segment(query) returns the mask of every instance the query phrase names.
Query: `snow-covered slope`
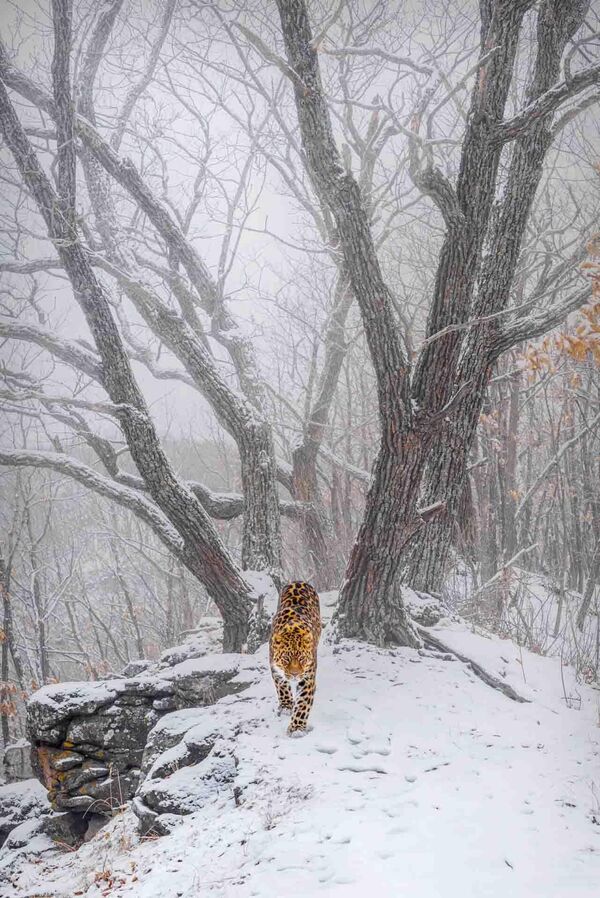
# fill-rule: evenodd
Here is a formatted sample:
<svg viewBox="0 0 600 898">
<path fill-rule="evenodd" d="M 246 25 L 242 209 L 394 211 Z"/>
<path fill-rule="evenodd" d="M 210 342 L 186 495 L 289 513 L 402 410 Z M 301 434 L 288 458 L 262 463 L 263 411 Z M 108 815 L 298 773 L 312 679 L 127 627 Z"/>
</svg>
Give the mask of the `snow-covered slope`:
<svg viewBox="0 0 600 898">
<path fill-rule="evenodd" d="M 471 633 L 464 624 L 445 621 L 433 630 L 442 640 L 512 684 L 530 703 L 518 704 L 482 683 L 462 662 L 406 649 L 383 651 L 362 645 L 321 646 L 313 730 L 302 739 L 290 739 L 285 732 L 287 721 L 275 715 L 275 696 L 266 668 L 264 677 L 245 692 L 197 712 L 199 724 L 208 713 L 226 734 L 239 730 L 232 747 L 237 763 L 235 787 L 203 793 L 204 806 L 177 823 L 167 837 L 139 839 L 131 810 L 119 816 L 75 854 L 49 850 L 34 862 L 14 859 L 5 871 L 4 895 L 152 898 L 334 896 L 409 896 L 413 898 L 534 898 L 597 898 L 600 891 L 600 692 L 574 682 L 572 670 L 551 659 L 525 652 L 509 642 Z M 188 782 L 192 800 L 195 768 L 174 772 Z"/>
</svg>

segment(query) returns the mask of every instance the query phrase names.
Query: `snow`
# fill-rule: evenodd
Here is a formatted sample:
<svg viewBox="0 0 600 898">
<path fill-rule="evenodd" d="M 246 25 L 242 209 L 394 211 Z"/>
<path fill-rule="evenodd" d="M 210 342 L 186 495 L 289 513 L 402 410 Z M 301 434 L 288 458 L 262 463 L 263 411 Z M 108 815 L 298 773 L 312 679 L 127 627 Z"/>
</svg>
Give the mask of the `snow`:
<svg viewBox="0 0 600 898">
<path fill-rule="evenodd" d="M 68 718 L 76 708 L 95 705 L 99 707 L 114 700 L 122 689 L 122 683 L 115 684 L 116 680 L 104 681 L 50 684 L 42 687 L 35 692 L 35 705 L 51 710 L 56 720 Z"/>
<path fill-rule="evenodd" d="M 210 708 L 168 714 L 158 725 L 185 738 L 218 730 L 223 748 L 198 765 L 174 770 L 174 784 L 189 803 L 190 816 L 174 817 L 169 836 L 140 839 L 131 810 L 120 815 L 75 853 L 45 852 L 41 858 L 11 864 L 3 854 L 7 884 L 0 895 L 23 898 L 35 895 L 137 898 L 189 898 L 207 895 L 223 898 L 335 896 L 340 898 L 409 895 L 413 898 L 543 898 L 597 898 L 600 872 L 600 692 L 575 680 L 574 669 L 482 632 L 472 632 L 463 622 L 445 620 L 432 631 L 443 641 L 508 682 L 530 701 L 518 704 L 482 683 L 463 662 L 409 649 L 386 651 L 354 643 L 321 646 L 316 699 L 308 735 L 294 740 L 285 735 L 286 719 L 278 717 L 264 646 L 251 663 L 261 665 L 264 673 L 249 689 Z"/>
<path fill-rule="evenodd" d="M 278 591 L 269 572 L 262 570 L 254 570 L 248 569 L 243 572 L 244 579 L 251 585 L 253 595 L 257 598 L 263 598 L 265 602 L 264 606 L 266 610 L 270 611 L 274 604 L 273 612 L 276 608 L 278 599 Z"/>
<path fill-rule="evenodd" d="M 584 677 L 597 668 L 600 637 L 597 604 L 593 600 L 581 631 L 577 623 L 578 614 L 583 598 L 581 594 L 572 590 L 558 590 L 552 579 L 511 565 L 504 571 L 502 582 L 495 585 L 503 592 L 502 615 L 498 627 L 516 642 L 547 655 L 557 655 L 570 664 L 575 664 Z M 469 605 L 472 601 L 473 585 L 470 573 L 464 565 L 458 565 L 453 576 L 447 580 L 445 602 L 459 613 L 471 614 Z"/>
</svg>

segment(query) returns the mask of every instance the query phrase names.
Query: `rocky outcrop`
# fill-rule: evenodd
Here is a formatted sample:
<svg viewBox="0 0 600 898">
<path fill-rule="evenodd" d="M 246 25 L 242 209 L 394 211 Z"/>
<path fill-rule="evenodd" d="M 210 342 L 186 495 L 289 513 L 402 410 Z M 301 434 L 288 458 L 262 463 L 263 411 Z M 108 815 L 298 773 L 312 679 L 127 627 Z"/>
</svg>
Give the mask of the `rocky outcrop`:
<svg viewBox="0 0 600 898">
<path fill-rule="evenodd" d="M 23 824 L 31 820 L 36 820 L 43 816 L 50 814 L 51 810 L 44 788 L 37 780 L 31 779 L 21 782 L 0 786 L 0 847 L 4 844 L 12 831 Z"/>
<path fill-rule="evenodd" d="M 140 831 L 144 834 L 150 832 L 161 835 L 169 831 L 182 817 L 199 809 L 219 792 L 226 791 L 235 799 L 235 781 L 237 762 L 234 750 L 236 727 L 233 721 L 225 723 L 222 715 L 212 714 L 212 707 L 177 712 L 166 715 L 151 731 L 143 758 L 140 784 L 131 807 L 140 821 Z"/>
<path fill-rule="evenodd" d="M 149 772 L 156 756 L 164 750 L 157 724 L 165 715 L 186 714 L 185 709 L 199 709 L 213 704 L 225 696 L 240 692 L 256 678 L 258 663 L 255 658 L 245 655 L 220 655 L 186 658 L 184 646 L 173 650 L 157 664 L 127 671 L 135 674 L 92 683 L 63 683 L 44 687 L 34 694 L 28 704 L 28 730 L 31 742 L 34 771 L 47 790 L 52 809 L 57 812 L 52 818 L 69 833 L 81 838 L 90 824 L 97 826 L 97 816 L 108 818 L 135 796 L 143 771 Z M 173 808 L 157 788 L 144 799 L 151 813 L 171 813 Z M 203 750 L 190 749 L 189 760 L 181 765 L 197 763 Z M 214 750 L 217 736 L 203 756 Z"/>
</svg>

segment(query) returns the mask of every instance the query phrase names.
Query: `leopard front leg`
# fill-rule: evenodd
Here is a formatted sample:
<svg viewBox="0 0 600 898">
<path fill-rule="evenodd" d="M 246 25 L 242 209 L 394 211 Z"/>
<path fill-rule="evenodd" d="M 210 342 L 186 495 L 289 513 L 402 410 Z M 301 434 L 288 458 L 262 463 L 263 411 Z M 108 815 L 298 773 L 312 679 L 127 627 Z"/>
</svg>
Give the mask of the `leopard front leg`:
<svg viewBox="0 0 600 898">
<path fill-rule="evenodd" d="M 289 682 L 287 681 L 278 668 L 271 666 L 272 675 L 279 701 L 279 713 L 284 712 L 291 712 L 294 704 L 292 689 Z"/>
<path fill-rule="evenodd" d="M 288 730 L 289 735 L 306 732 L 308 719 L 313 704 L 316 685 L 316 668 L 309 668 L 303 675 L 298 683 L 296 699 L 293 708 L 291 721 Z"/>
</svg>

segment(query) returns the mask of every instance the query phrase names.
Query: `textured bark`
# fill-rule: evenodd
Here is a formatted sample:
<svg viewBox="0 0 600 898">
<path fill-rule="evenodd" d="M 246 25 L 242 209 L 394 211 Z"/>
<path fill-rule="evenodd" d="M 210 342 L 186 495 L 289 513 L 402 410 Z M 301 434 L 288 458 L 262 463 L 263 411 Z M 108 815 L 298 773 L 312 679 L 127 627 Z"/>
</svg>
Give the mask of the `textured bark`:
<svg viewBox="0 0 600 898">
<path fill-rule="evenodd" d="M 334 589 L 339 583 L 340 573 L 333 541 L 333 523 L 325 510 L 318 483 L 317 460 L 325 433 L 341 369 L 346 352 L 344 333 L 346 320 L 353 298 L 345 273 L 342 267 L 334 296 L 334 306 L 325 336 L 325 358 L 314 402 L 311 407 L 301 443 L 293 452 L 292 495 L 296 500 L 310 504 L 314 511 L 303 519 L 304 540 L 310 557 L 310 567 L 314 572 L 313 580 L 316 590 Z"/>
<path fill-rule="evenodd" d="M 511 375 L 509 390 L 509 406 L 506 430 L 506 455 L 504 467 L 503 526 L 503 533 L 504 553 L 506 558 L 510 558 L 516 553 L 518 540 L 516 521 L 517 495 L 518 437 L 518 428 L 520 412 L 520 373 Z"/>
<path fill-rule="evenodd" d="M 191 491 L 176 476 L 161 446 L 145 402 L 136 382 L 104 289 L 97 279 L 79 239 L 74 214 L 75 153 L 72 137 L 72 106 L 69 87 L 68 60 L 70 56 L 70 4 L 55 0 L 55 56 L 53 64 L 53 78 L 56 85 L 55 108 L 59 142 L 59 182 L 63 191 L 60 196 L 55 193 L 26 136 L 8 96 L 4 83 L 0 80 L 0 123 L 6 144 L 12 152 L 24 182 L 36 201 L 86 319 L 102 362 L 102 382 L 112 402 L 120 406 L 119 419 L 132 457 L 153 499 L 184 540 L 184 563 L 205 585 L 224 618 L 224 649 L 241 649 L 247 631 L 250 587 L 243 579 L 201 505 Z"/>
<path fill-rule="evenodd" d="M 118 222 L 112 211 L 109 176 L 123 187 L 146 215 L 168 246 L 171 264 L 183 266 L 194 288 L 197 300 L 212 320 L 211 334 L 228 350 L 247 401 L 228 388 L 209 358 L 203 343 L 204 335 L 194 333 L 189 323 L 165 307 L 159 321 L 157 307 L 145 307 L 144 318 L 175 354 L 184 353 L 184 366 L 194 361 L 193 381 L 209 398 L 222 422 L 226 413 L 222 405 L 228 396 L 229 431 L 233 433 L 239 448 L 243 473 L 245 510 L 243 532 L 243 557 L 245 566 L 269 571 L 278 579 L 281 569 L 281 539 L 276 480 L 278 472 L 271 429 L 265 416 L 263 388 L 250 341 L 242 335 L 227 309 L 225 300 L 202 259 L 165 206 L 156 198 L 130 160 L 122 160 L 94 127 L 89 86 L 79 94 L 86 114 L 75 115 L 73 129 L 83 144 L 82 158 L 100 232 L 108 254 L 122 273 L 121 282 L 140 311 L 143 305 L 139 294 L 150 295 L 138 278 L 126 276 L 132 267 L 132 259 L 122 253 L 126 243 L 120 240 Z M 0 75 L 5 83 L 57 120 L 60 114 L 55 99 L 12 65 L 4 48 L 0 46 Z M 88 81 L 94 76 L 99 53 L 93 52 L 84 67 Z M 107 23 L 103 22 L 97 34 L 96 45 L 107 38 Z M 257 501 L 264 503 L 259 510 L 250 505 Z M 202 351 L 205 357 L 203 365 L 199 364 Z M 231 419 L 232 412 L 235 418 L 233 431 Z"/>
<path fill-rule="evenodd" d="M 492 138 L 502 118 L 511 84 L 514 62 L 522 20 L 529 2 L 504 3 L 493 3 L 489 17 L 483 14 L 481 32 L 481 56 L 488 59 L 480 68 L 473 90 L 465 135 L 462 144 L 460 165 L 456 188 L 456 200 L 459 212 L 448 231 L 441 252 L 427 328 L 429 338 L 451 325 L 462 324 L 470 318 L 473 290 L 479 268 L 481 253 L 494 197 L 501 147 L 493 145 Z M 426 407 L 439 408 L 447 402 L 454 388 L 456 370 L 463 337 L 462 330 L 452 330 L 434 341 L 427 343 L 418 360 L 414 376 L 414 392 L 420 403 Z M 497 49 L 489 56 L 491 48 Z"/>
<path fill-rule="evenodd" d="M 410 623 L 405 610 L 400 583 L 398 561 L 410 540 L 421 524 L 415 516 L 408 518 L 406 509 L 414 509 L 423 470 L 424 454 L 414 434 L 398 434 L 395 443 L 388 444 L 385 451 L 380 451 L 375 464 L 364 516 L 350 559 L 341 593 L 337 621 L 338 630 L 341 636 L 359 638 L 381 645 L 392 643 L 403 645 L 418 645 L 419 641 Z"/>
<path fill-rule="evenodd" d="M 329 209 L 333 217 L 351 288 L 358 303 L 377 382 L 379 412 L 382 425 L 382 438 L 371 487 L 368 494 L 364 520 L 352 552 L 341 594 L 337 625 L 341 635 L 354 636 L 381 643 L 392 641 L 415 645 L 419 641 L 407 620 L 400 592 L 396 589 L 397 561 L 403 547 L 418 525 L 415 509 L 424 458 L 423 439 L 415 433 L 409 385 L 409 372 L 394 314 L 390 292 L 383 278 L 375 249 L 366 207 L 359 186 L 351 174 L 345 174 L 333 136 L 329 113 L 323 94 L 317 57 L 305 3 L 301 0 L 277 0 L 288 62 L 294 73 L 292 80 L 307 170 L 322 206 Z"/>
<path fill-rule="evenodd" d="M 501 311 L 508 305 L 519 258 L 521 243 L 543 169 L 544 160 L 552 139 L 548 115 L 532 119 L 514 143 L 503 201 L 494 216 L 490 218 L 499 158 L 495 144 L 498 120 L 502 117 L 511 72 L 501 71 L 497 76 L 502 86 L 501 94 L 494 94 L 495 127 L 479 136 L 467 137 L 463 146 L 463 172 L 471 173 L 462 182 L 468 199 L 460 198 L 467 226 L 481 230 L 474 243 L 465 249 L 464 259 L 471 260 L 466 276 L 467 288 L 451 317 L 464 321 L 466 316 L 479 319 Z M 458 341 L 458 332 L 447 335 L 441 368 L 425 364 L 427 352 L 420 361 L 423 398 L 440 391 L 443 397 L 449 388 L 469 381 L 474 385 L 471 394 L 448 422 L 429 459 L 424 494 L 425 505 L 443 500 L 447 510 L 446 519 L 429 524 L 413 548 L 405 577 L 418 589 L 440 591 L 466 474 L 468 458 L 494 362 L 508 344 L 496 317 L 472 327 L 464 341 Z M 538 15 L 538 50 L 528 97 L 533 102 L 546 93 L 558 76 L 563 49 L 583 20 L 590 3 L 579 1 L 548 0 L 541 5 Z M 518 21 L 523 13 L 523 5 L 515 4 L 504 24 L 504 39 L 498 32 L 493 40 L 507 40 L 513 58 L 518 36 Z M 498 3 L 489 28 L 483 28 L 483 46 L 491 38 L 495 18 L 506 5 Z M 432 315 L 435 319 L 434 332 L 449 323 L 446 313 L 436 315 L 437 297 Z M 474 169 L 464 159 L 466 152 L 481 160 Z M 445 282 L 443 296 L 456 294 L 450 279 Z M 483 235 L 488 228 L 485 259 L 482 264 Z M 476 275 L 478 284 L 477 299 L 471 302 Z M 478 112 L 477 85 L 474 100 L 474 113 Z M 446 263 L 443 250 L 440 268 Z M 528 336 L 524 328 L 521 338 Z M 450 270 L 454 273 L 455 259 Z"/>
</svg>

